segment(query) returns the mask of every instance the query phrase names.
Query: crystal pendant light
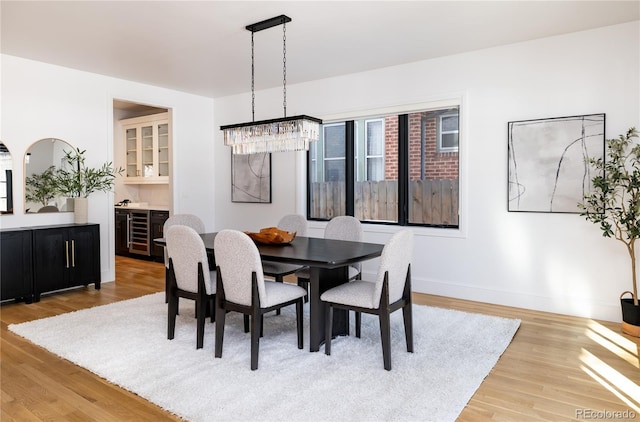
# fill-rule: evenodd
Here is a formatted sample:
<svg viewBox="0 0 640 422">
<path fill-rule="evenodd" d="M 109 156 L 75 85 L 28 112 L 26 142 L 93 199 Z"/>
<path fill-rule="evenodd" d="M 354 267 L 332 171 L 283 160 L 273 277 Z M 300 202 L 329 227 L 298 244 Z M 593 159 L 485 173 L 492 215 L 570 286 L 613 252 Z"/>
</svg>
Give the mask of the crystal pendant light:
<svg viewBox="0 0 640 422">
<path fill-rule="evenodd" d="M 252 32 L 251 41 L 252 77 L 251 81 L 252 103 L 252 122 L 243 123 L 221 126 L 224 136 L 224 145 L 232 147 L 232 154 L 249 154 L 271 152 L 282 152 L 308 150 L 310 142 L 318 140 L 322 120 L 310 116 L 302 115 L 291 117 L 286 117 L 286 23 L 292 19 L 284 15 L 268 19 L 245 27 Z M 283 100 L 284 117 L 270 120 L 255 121 L 255 107 L 254 44 L 253 37 L 256 32 L 279 25 L 283 25 Z"/>
</svg>

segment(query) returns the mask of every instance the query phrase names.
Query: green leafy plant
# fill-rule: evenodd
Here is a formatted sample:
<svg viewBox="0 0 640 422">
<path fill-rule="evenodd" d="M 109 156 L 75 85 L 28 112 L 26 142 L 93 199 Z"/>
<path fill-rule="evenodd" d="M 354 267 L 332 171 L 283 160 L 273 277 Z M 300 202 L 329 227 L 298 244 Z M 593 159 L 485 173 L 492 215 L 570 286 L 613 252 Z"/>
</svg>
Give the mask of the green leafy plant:
<svg viewBox="0 0 640 422">
<path fill-rule="evenodd" d="M 631 260 L 632 284 L 634 299 L 634 305 L 638 306 L 638 294 L 636 270 L 636 241 L 640 236 L 640 145 L 633 142 L 633 138 L 638 138 L 638 131 L 633 127 L 617 138 L 606 141 L 606 158 L 588 159 L 590 166 L 597 171 L 598 175 L 592 178 L 593 190 L 584 196 L 584 201 L 579 206 L 582 215 L 589 221 L 600 226 L 604 237 L 614 238 L 625 244 Z"/>
<path fill-rule="evenodd" d="M 41 206 L 46 206 L 50 200 L 55 198 L 57 195 L 57 184 L 55 180 L 55 166 L 51 166 L 40 174 L 36 174 L 26 177 L 25 181 L 26 189 L 25 197 L 27 201 L 43 204 Z"/>
<path fill-rule="evenodd" d="M 106 192 L 112 189 L 117 174 L 121 174 L 125 170 L 121 168 L 114 168 L 112 162 L 106 162 L 101 167 L 95 168 L 90 168 L 85 165 L 85 155 L 86 150 L 80 150 L 75 148 L 70 151 L 64 151 L 63 166 L 55 172 L 56 186 L 59 193 L 65 196 L 72 197 L 87 197 L 92 193 L 98 191 Z"/>
</svg>

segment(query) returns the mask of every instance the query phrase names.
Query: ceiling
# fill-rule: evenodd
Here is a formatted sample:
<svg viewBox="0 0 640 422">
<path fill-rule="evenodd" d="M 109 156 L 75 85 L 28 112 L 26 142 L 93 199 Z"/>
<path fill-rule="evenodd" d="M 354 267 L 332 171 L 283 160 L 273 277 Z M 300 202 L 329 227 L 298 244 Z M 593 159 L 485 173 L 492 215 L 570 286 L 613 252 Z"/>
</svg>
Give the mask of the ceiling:
<svg viewBox="0 0 640 422">
<path fill-rule="evenodd" d="M 640 1 L 294 1 L 12 1 L 2 0 L 0 4 L 1 32 L 0 52 L 6 54 L 215 98 L 249 91 L 251 87 L 251 34 L 244 26 L 283 14 L 293 18 L 286 26 L 286 47 L 287 85 L 395 65 L 631 21 L 640 19 Z M 282 26 L 255 33 L 255 85 L 257 90 L 281 86 L 283 77 Z"/>
</svg>

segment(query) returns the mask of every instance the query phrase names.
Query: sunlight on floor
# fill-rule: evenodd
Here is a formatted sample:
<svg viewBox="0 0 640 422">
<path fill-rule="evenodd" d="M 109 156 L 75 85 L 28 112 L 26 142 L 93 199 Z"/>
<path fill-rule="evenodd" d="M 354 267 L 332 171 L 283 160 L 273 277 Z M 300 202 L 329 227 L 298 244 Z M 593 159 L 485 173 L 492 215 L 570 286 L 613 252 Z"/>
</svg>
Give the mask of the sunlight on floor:
<svg viewBox="0 0 640 422">
<path fill-rule="evenodd" d="M 635 411 L 640 413 L 640 386 L 587 350 L 582 348 L 579 358 L 582 364 L 581 369 Z M 627 338 L 595 321 L 591 320 L 585 332 L 587 337 L 636 368 L 640 368 L 639 348 L 637 343 Z"/>
<path fill-rule="evenodd" d="M 638 354 L 638 345 L 630 340 L 595 321 L 591 320 L 585 333 L 587 337 L 618 356 L 637 368 L 640 368 L 640 360 Z"/>
</svg>

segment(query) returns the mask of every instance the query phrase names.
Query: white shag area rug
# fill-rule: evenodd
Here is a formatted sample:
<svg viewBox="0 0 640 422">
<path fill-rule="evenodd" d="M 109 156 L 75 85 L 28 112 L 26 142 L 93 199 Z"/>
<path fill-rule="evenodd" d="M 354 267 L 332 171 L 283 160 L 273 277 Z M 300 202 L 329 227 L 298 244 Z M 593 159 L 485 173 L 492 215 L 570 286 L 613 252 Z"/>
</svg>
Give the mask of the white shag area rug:
<svg viewBox="0 0 640 422">
<path fill-rule="evenodd" d="M 25 323 L 9 325 L 9 330 L 189 421 L 454 421 L 458 416 L 511 341 L 521 321 L 417 305 L 413 307 L 415 353 L 407 353 L 401 311 L 392 313 L 392 372 L 384 371 L 377 316 L 362 315 L 362 339 L 352 336 L 336 338 L 332 343 L 332 356 L 325 356 L 323 346 L 317 354 L 308 352 L 308 308 L 305 309 L 305 350 L 297 349 L 294 305 L 284 309 L 281 316 L 266 315 L 264 325 L 264 337 L 260 340 L 259 370 L 250 371 L 250 337 L 243 332 L 242 315 L 235 313 L 227 315 L 222 359 L 213 358 L 215 324 L 206 323 L 204 349 L 196 350 L 196 321 L 193 315 L 193 301 L 181 300 L 174 341 L 167 340 L 167 308 L 163 292 L 142 297 Z"/>
</svg>

